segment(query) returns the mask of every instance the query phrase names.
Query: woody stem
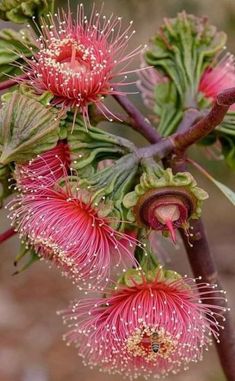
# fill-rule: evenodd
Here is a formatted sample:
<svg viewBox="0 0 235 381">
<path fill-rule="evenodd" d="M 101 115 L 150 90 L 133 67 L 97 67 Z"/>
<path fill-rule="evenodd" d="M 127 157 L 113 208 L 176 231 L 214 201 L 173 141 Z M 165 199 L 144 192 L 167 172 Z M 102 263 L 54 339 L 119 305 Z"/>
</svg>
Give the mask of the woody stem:
<svg viewBox="0 0 235 381">
<path fill-rule="evenodd" d="M 16 232 L 11 228 L 7 230 L 1 234 L 0 235 L 0 244 L 7 240 L 16 234 Z"/>
<path fill-rule="evenodd" d="M 176 151 L 182 155 L 176 156 L 175 160 L 164 162 L 171 166 L 174 172 L 184 171 L 187 170 L 184 157 L 184 151 L 190 146 L 212 131 L 223 119 L 231 104 L 235 103 L 235 87 L 225 91 L 217 97 L 216 101 L 209 113 L 203 117 L 198 114 L 196 119 L 194 112 L 187 114 L 181 124 L 180 131 L 168 138 L 161 139 L 156 131 L 151 125 L 142 124 L 143 116 L 140 118 L 137 112 L 132 113 L 132 117 L 135 121 L 135 128 L 153 145 L 148 147 L 144 147 L 140 153 L 146 157 L 153 155 L 157 152 L 158 158 L 163 158 L 176 149 Z M 216 266 L 213 256 L 211 252 L 203 223 L 201 219 L 191 222 L 194 233 L 194 242 L 193 247 L 189 245 L 187 238 L 181 231 L 181 234 L 190 264 L 195 277 L 201 276 L 205 282 L 212 285 L 216 284 L 221 288 Z M 226 321 L 220 324 L 225 327 L 221 332 L 220 343 L 215 342 L 216 347 L 221 364 L 228 381 L 235 381 L 235 335 L 229 312 L 226 310 L 225 315 Z M 130 101 L 126 102 L 119 102 L 129 115 L 132 109 L 130 106 Z M 218 305 L 218 300 L 210 299 L 213 311 L 213 305 Z M 227 309 L 227 301 L 222 301 L 222 306 Z M 197 121 L 198 117 L 201 120 Z"/>
<path fill-rule="evenodd" d="M 27 74 L 22 74 L 24 75 L 17 76 L 11 79 L 1 82 L 0 83 L 0 91 L 2 91 L 12 87 L 16 85 L 22 80 L 27 79 Z"/>
</svg>

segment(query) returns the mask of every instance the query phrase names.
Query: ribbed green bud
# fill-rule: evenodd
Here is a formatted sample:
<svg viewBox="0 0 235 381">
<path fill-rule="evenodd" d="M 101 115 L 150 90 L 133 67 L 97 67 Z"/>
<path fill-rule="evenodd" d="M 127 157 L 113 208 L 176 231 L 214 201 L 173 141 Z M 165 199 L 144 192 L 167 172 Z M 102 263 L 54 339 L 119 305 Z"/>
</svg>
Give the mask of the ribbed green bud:
<svg viewBox="0 0 235 381">
<path fill-rule="evenodd" d="M 118 281 L 118 284 L 123 286 L 132 287 L 136 284 L 140 285 L 144 283 L 144 282 L 151 283 L 155 281 L 167 283 L 167 282 L 171 282 L 176 281 L 182 279 L 182 276 L 176 272 L 172 270 L 165 269 L 162 265 L 157 265 L 156 267 L 151 269 L 147 271 L 143 271 L 139 269 L 130 269 L 126 271 Z"/>
<path fill-rule="evenodd" d="M 134 151 L 135 147 L 133 143 L 126 139 L 113 135 L 98 128 L 90 126 L 88 129 L 85 125 L 82 117 L 77 117 L 74 124 L 73 115 L 69 113 L 65 120 L 61 120 L 61 140 L 66 138 L 70 150 L 71 158 L 71 168 L 75 169 L 80 177 L 86 177 L 90 178 L 97 170 L 98 165 L 104 160 L 116 160 L 125 155 Z"/>
<path fill-rule="evenodd" d="M 105 214 L 108 206 L 110 211 L 109 215 L 112 220 L 113 227 L 120 230 L 125 230 L 126 225 L 124 221 L 126 221 L 126 213 L 127 211 L 123 204 L 123 199 L 128 192 L 134 187 L 139 163 L 138 158 L 133 154 L 129 154 L 122 157 L 101 170 L 96 171 L 92 176 L 83 179 L 80 183 L 81 189 L 88 189 L 90 193 L 91 191 L 93 203 L 99 205 L 102 203 L 106 205 L 106 208 L 103 208 Z M 102 208 L 98 208 L 102 212 Z"/>
<path fill-rule="evenodd" d="M 25 23 L 26 22 L 34 17 L 37 19 L 41 16 L 45 16 L 49 12 L 53 10 L 54 0 L 0 0 L 0 18 L 6 21 L 10 21 L 19 24 Z"/>
<path fill-rule="evenodd" d="M 152 40 L 152 45 L 150 49 L 146 54 L 146 60 L 148 64 L 153 66 L 164 76 L 165 80 L 161 83 L 156 84 L 155 93 L 155 98 L 156 102 L 155 111 L 160 119 L 159 130 L 164 135 L 169 135 L 175 130 L 182 116 L 182 112 L 187 108 L 201 106 L 205 107 L 206 100 L 198 90 L 201 77 L 205 70 L 212 62 L 216 55 L 224 48 L 226 41 L 226 36 L 224 32 L 218 32 L 215 27 L 209 24 L 205 18 L 200 18 L 181 12 L 176 18 L 166 19 L 156 36 Z"/>
</svg>

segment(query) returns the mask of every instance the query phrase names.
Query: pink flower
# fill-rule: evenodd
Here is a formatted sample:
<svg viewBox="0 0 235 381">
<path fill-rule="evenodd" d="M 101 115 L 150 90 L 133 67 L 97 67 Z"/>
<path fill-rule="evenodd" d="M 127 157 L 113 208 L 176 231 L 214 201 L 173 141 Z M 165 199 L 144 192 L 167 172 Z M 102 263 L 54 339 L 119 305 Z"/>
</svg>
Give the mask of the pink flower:
<svg viewBox="0 0 235 381">
<path fill-rule="evenodd" d="M 221 316 L 225 310 L 219 306 L 220 299 L 224 299 L 223 291 L 217 291 L 207 284 L 202 283 L 197 286 L 192 279 L 181 279 L 178 274 L 171 272 L 175 276 L 162 277 L 162 269 L 155 273 L 155 279 L 148 280 L 142 275 L 134 275 L 129 286 L 119 286 L 114 290 L 107 292 L 105 297 L 82 300 L 74 304 L 67 311 L 62 311 L 64 322 L 69 325 L 70 330 L 64 337 L 68 344 L 73 344 L 78 348 L 79 354 L 84 360 L 85 365 L 93 366 L 98 364 L 99 368 L 112 374 L 121 374 L 134 379 L 139 376 L 158 378 L 179 371 L 181 367 L 186 368 L 190 362 L 196 362 L 202 359 L 203 352 L 211 342 L 211 336 L 218 340 L 220 325 L 217 318 Z M 218 298 L 218 306 L 210 306 L 201 302 L 209 303 L 211 296 Z"/>
<path fill-rule="evenodd" d="M 26 172 L 26 180 L 21 178 L 21 184 L 27 185 L 27 190 L 19 193 L 17 197 L 9 203 L 10 217 L 12 224 L 19 233 L 20 238 L 25 241 L 34 248 L 40 257 L 54 262 L 58 267 L 62 269 L 64 274 L 70 276 L 77 282 L 81 281 L 88 288 L 94 287 L 99 288 L 108 282 L 112 267 L 116 266 L 121 270 L 125 267 L 135 263 L 133 252 L 136 241 L 131 234 L 123 234 L 113 229 L 108 218 L 103 215 L 105 205 L 94 206 L 88 192 L 79 190 L 78 183 L 66 178 L 52 186 L 52 179 L 54 182 L 54 173 L 58 176 L 60 167 L 47 175 L 47 166 L 39 171 L 44 174 L 41 184 L 39 178 L 35 181 L 35 173 L 30 177 L 30 172 Z M 45 181 L 49 180 L 50 186 L 46 188 Z"/>
<path fill-rule="evenodd" d="M 29 191 L 36 192 L 54 185 L 56 181 L 63 177 L 67 176 L 68 171 L 70 163 L 70 155 L 69 148 L 67 144 L 63 142 L 59 142 L 56 147 L 45 152 L 33 159 L 29 162 L 22 164 L 16 164 L 15 173 L 15 177 L 17 184 L 18 189 L 25 192 Z"/>
<path fill-rule="evenodd" d="M 227 89 L 235 86 L 235 74 L 234 57 L 228 53 L 224 58 L 219 61 L 215 67 L 211 67 L 207 69 L 202 76 L 199 86 L 199 91 L 201 91 L 207 98 L 211 98 L 215 100 L 218 94 L 223 91 Z M 229 110 L 235 110 L 234 105 Z"/>
<path fill-rule="evenodd" d="M 94 7 L 89 20 L 84 14 L 83 4 L 79 4 L 76 19 L 74 21 L 70 12 L 56 15 L 51 17 L 51 25 L 49 26 L 44 22 L 42 26 L 42 34 L 38 41 L 39 50 L 32 60 L 25 59 L 29 67 L 25 69 L 30 77 L 30 83 L 39 93 L 48 90 L 55 95 L 54 103 L 63 107 L 75 109 L 83 114 L 84 118 L 88 118 L 88 105 L 92 103 L 97 105 L 104 114 L 107 110 L 103 103 L 104 96 L 117 93 L 123 94 L 123 92 L 115 89 L 116 86 L 123 86 L 129 84 L 123 82 L 127 74 L 131 72 L 126 70 L 129 63 L 134 56 L 139 53 L 140 47 L 130 52 L 127 51 L 129 39 L 136 32 L 131 30 L 132 23 L 123 31 L 121 18 L 114 18 L 112 15 L 108 18 L 97 12 Z"/>
</svg>

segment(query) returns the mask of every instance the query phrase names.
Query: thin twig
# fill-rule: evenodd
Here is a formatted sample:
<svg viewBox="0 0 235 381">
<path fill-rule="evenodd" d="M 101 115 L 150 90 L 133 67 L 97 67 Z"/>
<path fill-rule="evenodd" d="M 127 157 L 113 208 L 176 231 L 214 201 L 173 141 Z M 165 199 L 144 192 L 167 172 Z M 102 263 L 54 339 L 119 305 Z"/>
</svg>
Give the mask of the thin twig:
<svg viewBox="0 0 235 381">
<path fill-rule="evenodd" d="M 11 228 L 1 234 L 0 235 L 0 244 L 4 242 L 16 234 L 16 232 Z"/>
<path fill-rule="evenodd" d="M 17 76 L 14 78 L 1 82 L 0 83 L 0 91 L 2 91 L 12 87 L 16 85 L 21 81 L 28 78 L 27 74 L 22 74 L 24 75 Z"/>
<path fill-rule="evenodd" d="M 136 130 L 140 133 L 149 141 L 153 143 L 155 143 L 161 139 L 161 136 L 151 124 L 149 120 L 145 117 L 143 115 L 138 109 L 127 97 L 116 94 L 112 95 L 123 108 L 131 118 L 132 122 L 131 127 Z"/>
</svg>

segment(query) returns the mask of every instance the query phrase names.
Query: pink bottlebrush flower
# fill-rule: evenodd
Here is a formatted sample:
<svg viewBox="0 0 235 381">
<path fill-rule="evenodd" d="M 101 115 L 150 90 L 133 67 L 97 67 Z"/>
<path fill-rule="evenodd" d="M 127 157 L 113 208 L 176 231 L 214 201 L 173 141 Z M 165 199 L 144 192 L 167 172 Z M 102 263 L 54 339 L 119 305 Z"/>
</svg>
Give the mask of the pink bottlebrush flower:
<svg viewBox="0 0 235 381">
<path fill-rule="evenodd" d="M 18 189 L 24 192 L 30 191 L 37 192 L 41 190 L 52 186 L 61 178 L 67 176 L 67 172 L 69 168 L 70 162 L 70 155 L 69 148 L 67 144 L 61 141 L 54 148 L 49 150 L 45 152 L 33 159 L 29 162 L 22 164 L 16 164 L 15 173 L 15 177 L 17 184 Z"/>
<path fill-rule="evenodd" d="M 21 239 L 33 247 L 40 257 L 52 261 L 60 267 L 65 275 L 69 275 L 77 282 L 82 281 L 90 289 L 93 282 L 94 287 L 103 286 L 109 280 L 112 267 L 117 266 L 120 270 L 135 263 L 133 252 L 136 240 L 131 234 L 122 234 L 111 227 L 109 219 L 103 216 L 104 205 L 94 206 L 91 201 L 91 196 L 85 191 L 79 190 L 77 183 L 72 183 L 67 179 L 63 179 L 63 185 L 56 183 L 52 186 L 46 188 L 44 178 L 40 186 L 39 179 L 35 183 L 35 187 L 44 191 L 34 191 L 33 186 L 34 176 L 30 177 L 30 172 L 26 172 L 28 177 L 26 177 L 27 191 L 21 193 L 8 204 L 10 212 L 9 217 L 12 221 L 12 224 L 18 232 Z M 21 184 L 26 183 L 21 178 Z"/>
<path fill-rule="evenodd" d="M 199 85 L 199 89 L 207 98 L 211 98 L 214 100 L 219 93 L 227 89 L 235 86 L 235 72 L 234 57 L 230 54 L 228 54 L 219 61 L 215 67 L 207 68 L 202 77 Z M 230 110 L 235 110 L 234 106 L 231 106 Z"/>
<path fill-rule="evenodd" d="M 211 342 L 212 335 L 218 341 L 220 324 L 218 318 L 224 320 L 223 314 L 226 309 L 219 306 L 222 299 L 224 300 L 224 292 L 204 283 L 198 284 L 198 289 L 193 279 L 183 279 L 176 275 L 172 277 L 163 278 L 159 269 L 151 281 L 140 275 L 133 276 L 129 281 L 129 286 L 119 286 L 114 290 L 107 292 L 105 297 L 82 300 L 74 304 L 67 310 L 61 312 L 65 323 L 69 326 L 70 330 L 64 337 L 68 345 L 73 344 L 78 348 L 79 354 L 84 360 L 84 364 L 92 367 L 95 365 L 112 374 L 121 374 L 134 379 L 140 376 L 157 378 L 178 372 L 183 366 L 185 370 L 190 362 L 196 362 L 202 359 L 203 352 Z M 218 299 L 218 306 L 209 305 L 211 297 Z"/>
<path fill-rule="evenodd" d="M 83 3 L 77 7 L 77 14 L 75 22 L 70 12 L 56 15 L 50 17 L 50 27 L 43 21 L 42 28 L 42 34 L 38 41 L 39 50 L 32 60 L 25 58 L 28 66 L 25 70 L 30 78 L 30 84 L 40 93 L 47 90 L 54 94 L 54 103 L 66 108 L 75 109 L 88 119 L 88 104 L 94 103 L 105 115 L 106 111 L 111 115 L 103 103 L 104 95 L 117 94 L 125 95 L 122 91 L 116 90 L 116 86 L 121 87 L 127 85 L 124 81 L 130 71 L 126 69 L 133 57 L 141 51 L 139 47 L 128 53 L 128 43 L 135 31 L 131 31 L 133 22 L 123 31 L 121 18 L 107 17 L 96 11 L 94 6 L 89 20 L 84 14 Z"/>
</svg>

